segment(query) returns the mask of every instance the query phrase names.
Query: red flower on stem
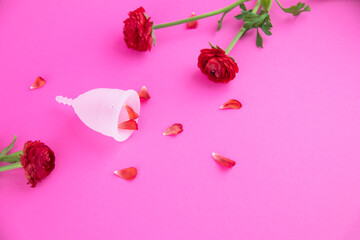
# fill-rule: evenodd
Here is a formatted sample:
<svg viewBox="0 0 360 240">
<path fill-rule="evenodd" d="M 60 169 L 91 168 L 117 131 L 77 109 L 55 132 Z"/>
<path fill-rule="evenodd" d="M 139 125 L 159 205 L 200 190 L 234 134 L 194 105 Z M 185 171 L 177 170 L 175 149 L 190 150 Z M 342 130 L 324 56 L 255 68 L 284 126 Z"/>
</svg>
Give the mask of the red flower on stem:
<svg viewBox="0 0 360 240">
<path fill-rule="evenodd" d="M 143 7 L 141 7 L 128 13 L 129 17 L 124 21 L 124 25 L 123 29 L 124 39 L 128 47 L 137 50 L 141 51 L 145 51 L 150 50 L 153 43 L 152 33 L 153 29 L 152 26 L 152 22 L 150 22 L 150 17 L 145 16 L 145 11 Z"/>
<path fill-rule="evenodd" d="M 23 153 L 20 157 L 20 162 L 24 169 L 26 179 L 31 183 L 31 187 L 35 187 L 38 182 L 43 179 L 51 173 L 55 166 L 55 156 L 53 151 L 47 146 L 43 143 L 39 141 L 27 141 L 24 145 L 23 149 Z"/>
<path fill-rule="evenodd" d="M 219 47 L 213 47 L 210 49 L 202 49 L 200 54 L 198 58 L 198 66 L 202 72 L 207 75 L 210 80 L 221 83 L 226 83 L 234 79 L 239 70 L 238 66 L 235 61 L 231 57 L 226 54 L 224 50 Z"/>
</svg>

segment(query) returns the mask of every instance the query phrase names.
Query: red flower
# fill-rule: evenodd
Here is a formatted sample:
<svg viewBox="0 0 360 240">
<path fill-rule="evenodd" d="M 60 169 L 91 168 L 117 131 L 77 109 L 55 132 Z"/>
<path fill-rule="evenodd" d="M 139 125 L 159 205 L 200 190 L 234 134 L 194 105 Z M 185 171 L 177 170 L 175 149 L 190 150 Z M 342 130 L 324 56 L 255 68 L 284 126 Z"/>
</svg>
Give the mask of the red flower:
<svg viewBox="0 0 360 240">
<path fill-rule="evenodd" d="M 153 42 L 152 33 L 152 22 L 150 22 L 150 18 L 145 15 L 145 11 L 143 7 L 137 9 L 128 13 L 129 17 L 124 22 L 124 26 L 123 31 L 124 35 L 124 39 L 128 47 L 136 50 L 143 51 L 150 50 Z"/>
<path fill-rule="evenodd" d="M 55 156 L 53 151 L 47 146 L 43 143 L 39 141 L 28 141 L 24 144 L 23 151 L 23 155 L 20 156 L 21 165 L 24 167 L 26 179 L 33 185 L 30 187 L 35 187 L 38 182 L 43 179 L 51 173 L 55 166 Z"/>
<path fill-rule="evenodd" d="M 200 54 L 198 58 L 198 66 L 202 72 L 207 75 L 209 79 L 216 82 L 226 83 L 235 78 L 236 72 L 237 74 L 239 70 L 236 63 L 230 56 L 226 55 L 225 51 L 218 47 L 214 47 L 210 49 L 202 49 Z"/>
</svg>

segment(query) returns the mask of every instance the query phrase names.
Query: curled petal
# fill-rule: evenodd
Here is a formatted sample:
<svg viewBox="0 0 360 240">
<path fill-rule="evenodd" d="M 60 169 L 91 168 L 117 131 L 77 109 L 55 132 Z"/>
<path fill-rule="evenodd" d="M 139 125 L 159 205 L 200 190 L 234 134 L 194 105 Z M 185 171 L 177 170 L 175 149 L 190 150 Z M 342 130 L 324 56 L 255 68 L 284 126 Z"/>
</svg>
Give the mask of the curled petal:
<svg viewBox="0 0 360 240">
<path fill-rule="evenodd" d="M 144 85 L 139 92 L 138 94 L 140 98 L 145 99 L 150 99 L 150 96 L 146 87 Z"/>
<path fill-rule="evenodd" d="M 136 121 L 134 120 L 129 120 L 124 122 L 123 122 L 119 124 L 118 123 L 118 127 L 119 129 L 134 130 L 138 130 L 138 126 Z"/>
<path fill-rule="evenodd" d="M 129 180 L 133 180 L 137 175 L 137 169 L 134 167 L 130 167 L 128 168 L 127 168 L 119 170 L 114 171 L 115 174 L 124 179 Z"/>
<path fill-rule="evenodd" d="M 42 87 L 46 82 L 42 77 L 38 76 L 35 81 L 31 86 L 30 89 L 36 89 Z"/>
<path fill-rule="evenodd" d="M 242 105 L 238 100 L 234 99 L 231 99 L 225 103 L 221 106 L 220 105 L 220 109 L 239 109 L 243 106 Z"/>
<path fill-rule="evenodd" d="M 190 29 L 196 29 L 198 26 L 198 21 L 191 21 L 193 22 L 188 22 L 186 25 L 187 28 Z M 195 12 L 193 12 L 190 17 L 192 17 L 196 16 Z"/>
<path fill-rule="evenodd" d="M 236 163 L 236 162 L 220 155 L 216 153 L 212 153 L 213 159 L 224 166 L 229 167 L 233 167 Z"/>
<path fill-rule="evenodd" d="M 183 130 L 183 125 L 179 123 L 176 123 L 174 124 L 169 127 L 164 131 L 163 135 L 176 135 L 182 132 Z"/>
<path fill-rule="evenodd" d="M 129 117 L 129 120 L 133 120 L 138 118 L 139 116 L 131 107 L 125 104 L 126 105 L 124 105 Z"/>
</svg>

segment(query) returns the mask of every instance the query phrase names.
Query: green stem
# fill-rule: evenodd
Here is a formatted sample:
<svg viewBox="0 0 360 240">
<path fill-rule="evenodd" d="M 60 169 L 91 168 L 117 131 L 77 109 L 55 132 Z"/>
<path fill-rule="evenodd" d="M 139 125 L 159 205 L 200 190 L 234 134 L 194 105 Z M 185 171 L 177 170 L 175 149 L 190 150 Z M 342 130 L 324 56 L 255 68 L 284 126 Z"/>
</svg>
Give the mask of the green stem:
<svg viewBox="0 0 360 240">
<path fill-rule="evenodd" d="M 17 151 L 17 152 L 7 155 L 6 155 L 2 157 L 0 157 L 0 162 L 5 162 L 12 163 L 20 161 L 20 155 L 23 154 L 23 151 Z"/>
<path fill-rule="evenodd" d="M 237 0 L 236 2 L 224 8 L 214 11 L 204 14 L 188 18 L 172 22 L 163 24 L 158 24 L 153 26 L 153 29 L 158 29 L 172 26 L 190 22 L 205 18 L 223 13 L 231 10 L 242 3 L 247 1 L 249 0 Z"/>
<path fill-rule="evenodd" d="M 278 0 L 275 0 L 282 10 L 284 10 L 284 8 L 280 3 Z"/>
<path fill-rule="evenodd" d="M 228 46 L 225 51 L 226 54 L 228 54 L 234 46 L 242 36 L 243 36 L 247 29 L 243 27 L 240 30 L 235 36 Z M 259 10 L 260 6 L 260 0 L 258 0 L 255 6 L 252 11 L 254 13 L 255 13 Z"/>
<path fill-rule="evenodd" d="M 16 163 L 10 164 L 0 167 L 0 172 L 1 172 L 17 168 L 21 168 L 22 166 L 20 162 L 18 162 Z"/>
<path fill-rule="evenodd" d="M 224 12 L 222 16 L 218 22 L 218 26 L 217 31 L 219 31 L 220 30 L 222 26 L 222 22 L 224 18 L 226 15 L 230 10 L 225 12 Z"/>
</svg>

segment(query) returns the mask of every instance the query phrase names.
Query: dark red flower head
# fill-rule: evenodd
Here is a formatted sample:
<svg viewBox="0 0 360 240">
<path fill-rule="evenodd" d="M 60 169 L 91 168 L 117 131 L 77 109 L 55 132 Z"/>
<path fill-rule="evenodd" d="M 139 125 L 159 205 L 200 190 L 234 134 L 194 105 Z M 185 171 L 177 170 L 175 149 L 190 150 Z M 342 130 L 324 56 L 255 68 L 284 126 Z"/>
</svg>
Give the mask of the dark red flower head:
<svg viewBox="0 0 360 240">
<path fill-rule="evenodd" d="M 207 75 L 210 80 L 217 82 L 226 83 L 234 79 L 239 70 L 239 69 L 236 63 L 230 56 L 226 55 L 225 51 L 218 47 L 214 47 L 210 49 L 202 49 L 200 54 L 198 58 L 198 66 L 202 72 Z"/>
<path fill-rule="evenodd" d="M 137 9 L 128 13 L 129 17 L 124 22 L 124 26 L 123 31 L 124 35 L 124 39 L 128 47 L 137 50 L 141 51 L 145 51 L 150 50 L 153 43 L 152 32 L 152 22 L 150 22 L 150 18 L 145 15 L 145 11 L 143 7 Z"/>
<path fill-rule="evenodd" d="M 26 179 L 31 183 L 31 187 L 35 187 L 38 182 L 43 179 L 51 173 L 55 166 L 55 156 L 53 151 L 47 146 L 43 143 L 39 141 L 28 141 L 24 144 L 23 151 L 23 155 L 21 155 L 21 165 L 24 167 Z"/>
</svg>

